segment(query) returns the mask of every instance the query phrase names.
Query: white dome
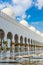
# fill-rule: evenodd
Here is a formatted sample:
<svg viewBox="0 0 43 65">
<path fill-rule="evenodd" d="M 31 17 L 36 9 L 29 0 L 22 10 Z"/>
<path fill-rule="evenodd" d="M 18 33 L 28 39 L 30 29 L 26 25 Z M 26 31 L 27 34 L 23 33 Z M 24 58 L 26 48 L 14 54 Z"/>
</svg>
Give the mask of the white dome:
<svg viewBox="0 0 43 65">
<path fill-rule="evenodd" d="M 31 26 L 28 28 L 35 32 L 36 31 L 35 27 Z"/>
<path fill-rule="evenodd" d="M 37 30 L 36 33 L 40 35 L 41 34 L 40 31 Z"/>
<path fill-rule="evenodd" d="M 21 24 L 27 27 L 28 27 L 28 25 L 27 21 L 23 20 L 19 22 L 21 23 Z"/>
<path fill-rule="evenodd" d="M 43 37 L 43 33 L 41 33 L 42 38 Z"/>
<path fill-rule="evenodd" d="M 2 10 L 1 11 L 10 16 L 13 16 L 14 14 L 12 10 L 10 9 L 12 8 L 5 8 Z"/>
</svg>

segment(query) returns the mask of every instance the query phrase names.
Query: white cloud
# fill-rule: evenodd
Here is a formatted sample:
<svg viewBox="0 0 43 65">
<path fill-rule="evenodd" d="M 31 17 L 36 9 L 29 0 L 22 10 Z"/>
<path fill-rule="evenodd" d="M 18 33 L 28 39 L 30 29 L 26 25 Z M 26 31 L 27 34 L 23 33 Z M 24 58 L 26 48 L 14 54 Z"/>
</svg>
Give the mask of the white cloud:
<svg viewBox="0 0 43 65">
<path fill-rule="evenodd" d="M 0 4 L 0 10 L 4 8 L 5 6 L 4 2 L 3 4 Z"/>
<path fill-rule="evenodd" d="M 39 10 L 42 9 L 43 5 L 43 0 L 37 0 L 36 4 L 34 5 L 37 6 Z"/>
<path fill-rule="evenodd" d="M 2 7 L 5 7 L 5 5 L 2 0 L 0 0 L 0 10 L 4 8 Z"/>
<path fill-rule="evenodd" d="M 41 23 L 39 22 L 33 22 L 30 24 L 38 25 Z"/>
<path fill-rule="evenodd" d="M 32 25 L 36 25 L 39 26 L 37 25 L 43 26 L 43 21 L 38 21 L 34 22 L 31 22 Z"/>
<path fill-rule="evenodd" d="M 4 9 L 6 7 L 11 7 L 11 5 L 7 2 L 2 3 L 4 2 L 0 3 L 0 10 Z"/>
<path fill-rule="evenodd" d="M 6 3 L 1 3 L 0 6 L 0 10 L 4 8 L 6 5 Z"/>
<path fill-rule="evenodd" d="M 15 13 L 16 16 L 20 16 L 24 17 L 24 15 L 25 11 L 31 7 L 32 5 L 32 0 L 12 0 L 13 4 L 13 9 Z M 15 6 L 15 4 L 16 4 L 16 5 Z"/>
<path fill-rule="evenodd" d="M 32 5 L 32 0 L 12 0 L 13 4 L 16 5 L 14 4 L 22 6 L 25 10 L 31 7 Z"/>
<path fill-rule="evenodd" d="M 17 21 L 21 21 L 21 17 L 20 19 L 18 16 Z"/>
<path fill-rule="evenodd" d="M 31 16 L 32 15 L 28 15 L 28 20 Z"/>
<path fill-rule="evenodd" d="M 26 18 L 28 16 L 24 13 L 22 16 L 22 19 Z"/>
<path fill-rule="evenodd" d="M 20 0 L 12 0 L 13 4 L 19 4 L 20 2 Z"/>
<path fill-rule="evenodd" d="M 18 5 L 17 6 L 13 6 L 12 9 L 14 12 L 16 16 L 21 16 L 24 12 L 24 10 L 22 6 Z"/>
<path fill-rule="evenodd" d="M 26 12 L 25 11 L 31 7 L 33 2 L 31 1 L 33 0 L 12 0 L 12 4 L 14 5 L 12 5 L 6 2 L 3 3 L 3 1 L 1 5 L 0 3 L 0 9 L 3 9 L 5 7 L 10 7 L 13 11 L 15 14 L 15 16 L 21 16 L 23 19 L 26 18 Z M 30 17 L 29 15 L 28 17 Z"/>
<path fill-rule="evenodd" d="M 24 9 L 26 10 L 32 6 L 32 0 L 21 0 L 21 4 Z"/>
</svg>

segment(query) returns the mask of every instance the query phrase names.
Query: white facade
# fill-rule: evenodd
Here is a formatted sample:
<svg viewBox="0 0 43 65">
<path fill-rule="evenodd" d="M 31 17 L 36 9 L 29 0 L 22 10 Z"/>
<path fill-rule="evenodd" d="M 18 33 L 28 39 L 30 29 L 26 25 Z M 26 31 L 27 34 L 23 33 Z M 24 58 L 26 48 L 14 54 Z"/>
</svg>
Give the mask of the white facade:
<svg viewBox="0 0 43 65">
<path fill-rule="evenodd" d="M 19 23 L 15 20 L 17 19 L 13 17 L 12 14 L 13 14 L 11 10 L 10 11 L 8 7 L 7 11 L 5 10 L 0 11 L 0 51 L 2 54 L 3 55 L 0 54 L 1 59 L 3 59 L 3 57 L 7 57 L 8 58 L 12 57 L 14 59 L 15 56 L 20 56 L 17 58 L 20 58 L 22 56 L 21 60 L 15 60 L 21 62 L 25 60 L 24 58 L 23 60 L 23 55 L 27 55 L 27 57 L 31 54 L 33 54 L 31 53 L 35 54 L 39 53 L 37 54 L 42 53 L 43 49 L 43 34 L 37 30 L 32 26 L 30 27 L 26 21 L 24 21 L 24 20 Z M 11 32 L 12 34 L 12 40 L 9 40 L 8 42 L 7 34 L 8 36 L 8 32 Z M 3 40 L 1 40 L 1 37 L 2 33 L 1 35 L 1 30 L 3 30 L 5 35 L 4 36 L 4 43 Z M 15 36 L 17 33 L 16 39 L 18 36 L 18 41 L 17 39 L 15 43 Z M 2 47 L 4 49 L 1 49 L 1 44 L 3 44 L 4 48 Z M 22 39 L 20 42 L 20 37 L 22 37 Z M 2 12 L 4 11 L 7 12 L 7 13 Z M 8 47 L 7 49 L 7 45 L 8 43 Z M 10 12 L 8 12 L 8 11 L 9 11 Z M 9 36 L 10 36 L 10 35 L 9 34 Z M 16 42 L 17 42 L 17 43 L 16 44 Z M 9 50 L 8 51 L 8 49 L 9 49 Z M 3 51 L 3 52 L 2 53 L 2 51 Z M 36 55 L 34 55 L 34 56 L 35 56 Z M 2 56 L 2 57 L 1 58 L 1 56 Z M 8 61 L 9 61 L 9 60 L 8 59 Z"/>
<path fill-rule="evenodd" d="M 16 19 L 14 19 L 8 15 L 0 11 L 0 29 L 3 29 L 5 33 L 5 40 L 7 40 L 7 33 L 10 32 L 13 34 L 13 42 L 14 40 L 14 35 L 17 34 L 18 34 L 19 40 L 20 43 L 20 36 L 23 36 L 24 39 L 26 36 L 27 40 L 29 38 L 33 40 L 37 41 L 43 44 L 43 37 L 35 32 L 29 29 L 29 27 L 27 27 L 17 22 Z M 24 44 L 24 41 L 23 42 Z M 28 44 L 28 41 L 27 42 Z"/>
</svg>

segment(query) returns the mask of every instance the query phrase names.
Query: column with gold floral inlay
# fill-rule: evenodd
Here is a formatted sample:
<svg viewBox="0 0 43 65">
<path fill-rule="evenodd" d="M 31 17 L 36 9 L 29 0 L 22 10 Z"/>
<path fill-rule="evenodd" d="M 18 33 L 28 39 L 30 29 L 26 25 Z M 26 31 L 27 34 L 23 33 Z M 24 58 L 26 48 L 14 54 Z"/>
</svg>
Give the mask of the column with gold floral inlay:
<svg viewBox="0 0 43 65">
<path fill-rule="evenodd" d="M 4 46 L 3 49 L 3 58 L 6 59 L 7 58 L 6 54 L 7 56 L 7 41 L 3 41 Z"/>
</svg>

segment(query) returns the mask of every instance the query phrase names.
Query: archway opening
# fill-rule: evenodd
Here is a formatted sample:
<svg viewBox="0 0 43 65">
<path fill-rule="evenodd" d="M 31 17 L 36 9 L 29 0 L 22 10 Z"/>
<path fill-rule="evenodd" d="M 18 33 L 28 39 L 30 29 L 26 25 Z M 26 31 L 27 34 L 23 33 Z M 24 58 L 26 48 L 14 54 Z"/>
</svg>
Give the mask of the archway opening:
<svg viewBox="0 0 43 65">
<path fill-rule="evenodd" d="M 12 44 L 12 38 L 13 36 L 11 32 L 8 32 L 7 36 L 8 42 L 8 46 L 9 48 Z"/>
<path fill-rule="evenodd" d="M 20 43 L 23 43 L 23 36 L 20 36 Z"/>
<path fill-rule="evenodd" d="M 24 40 L 26 44 L 27 42 L 27 38 L 25 36 Z"/>
<path fill-rule="evenodd" d="M 4 37 L 5 35 L 4 30 L 0 29 L 0 45 L 2 49 L 3 47 L 3 43 Z"/>
<path fill-rule="evenodd" d="M 15 43 L 18 43 L 18 36 L 19 35 L 15 34 L 14 39 L 15 39 Z"/>
</svg>

